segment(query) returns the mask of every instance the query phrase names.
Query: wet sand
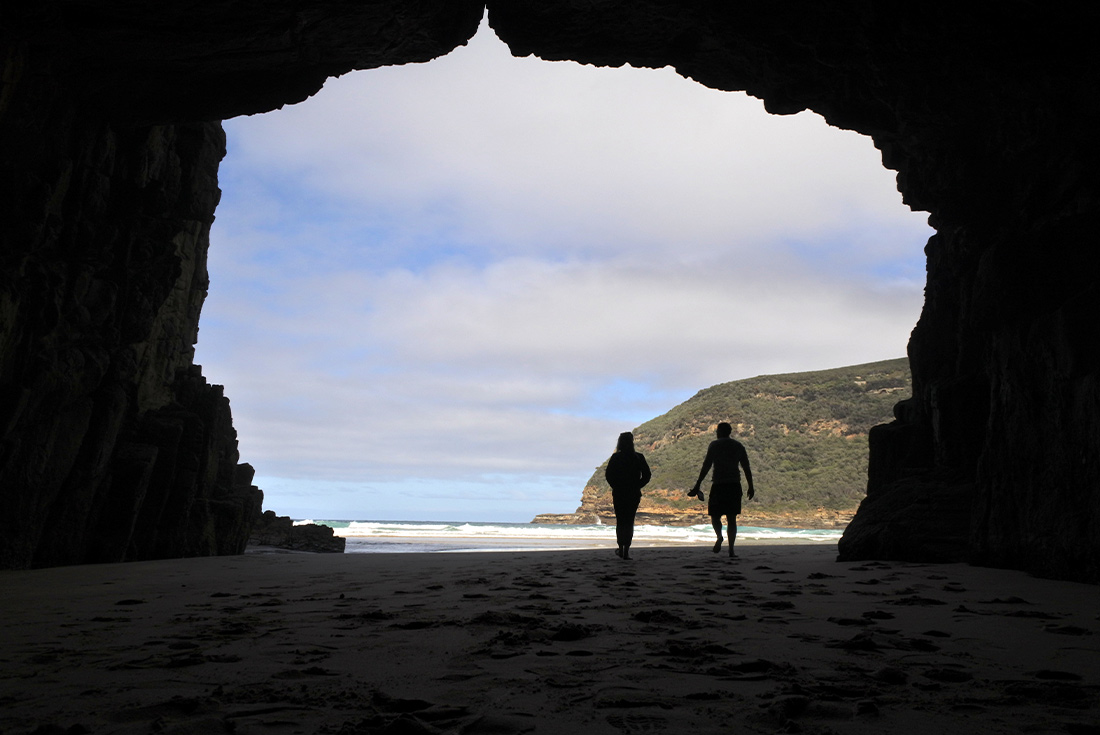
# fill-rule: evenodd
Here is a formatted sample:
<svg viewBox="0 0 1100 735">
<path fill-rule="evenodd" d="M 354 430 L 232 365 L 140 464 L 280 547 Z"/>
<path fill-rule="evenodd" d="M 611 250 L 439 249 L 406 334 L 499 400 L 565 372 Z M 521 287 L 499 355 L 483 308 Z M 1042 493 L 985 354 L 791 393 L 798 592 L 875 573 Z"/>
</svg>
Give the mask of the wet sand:
<svg viewBox="0 0 1100 735">
<path fill-rule="evenodd" d="M 745 546 L 736 562 L 706 546 L 638 548 L 633 562 L 619 561 L 609 549 L 559 552 L 335 555 L 277 554 L 0 572 L 0 733 L 83 733 L 602 733 L 1070 733 L 1100 733 L 1100 587 L 1036 579 L 1022 573 L 964 566 L 893 563 L 835 563 L 832 545 Z"/>
</svg>

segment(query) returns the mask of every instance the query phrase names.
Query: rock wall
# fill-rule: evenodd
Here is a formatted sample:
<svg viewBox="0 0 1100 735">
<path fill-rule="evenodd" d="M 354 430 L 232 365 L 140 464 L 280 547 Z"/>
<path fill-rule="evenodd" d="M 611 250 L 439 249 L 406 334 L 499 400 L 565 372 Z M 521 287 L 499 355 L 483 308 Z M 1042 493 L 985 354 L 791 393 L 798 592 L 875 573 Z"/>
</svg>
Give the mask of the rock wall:
<svg viewBox="0 0 1100 735">
<path fill-rule="evenodd" d="M 228 403 L 217 386 L 207 386 L 193 360 L 199 313 L 207 288 L 206 254 L 209 230 L 218 199 L 217 168 L 226 148 L 218 122 L 124 128 L 67 106 L 63 90 L 31 70 L 29 57 L 9 58 L 5 74 L 0 151 L 5 167 L 2 188 L 3 273 L 0 285 L 0 511 L 7 522 L 0 544 L 0 567 L 19 567 L 243 551 L 249 519 L 259 512 L 262 495 L 251 483 L 252 470 L 239 463 Z"/>
<path fill-rule="evenodd" d="M 240 462 L 228 399 L 193 364 L 199 314 L 206 294 L 209 230 L 220 195 L 216 172 L 226 146 L 219 119 L 300 100 L 319 89 L 327 77 L 354 68 L 432 59 L 472 36 L 483 10 L 481 4 L 438 3 L 206 3 L 28 2 L 7 3 L 0 12 L 0 383 L 0 515 L 6 522 L 0 541 L 0 569 L 242 552 L 261 510 L 262 492 L 252 485 L 253 469 Z"/>
<path fill-rule="evenodd" d="M 1091 51 L 1100 11 L 1087 4 L 1047 11 L 1031 2 L 923 7 L 879 3 L 708 3 L 677 0 L 493 0 L 489 22 L 515 53 L 609 65 L 666 66 L 715 89 L 746 90 L 779 115 L 812 108 L 833 124 L 871 136 L 910 206 L 932 213 L 925 309 L 909 343 L 915 395 L 873 439 L 868 497 L 840 547 L 843 557 L 962 558 L 1079 579 L 1100 580 L 1100 358 L 1095 331 L 1100 293 L 1093 253 L 1100 216 L 1100 151 L 1095 133 L 1100 71 Z M 0 540 L 0 566 L 236 550 L 258 495 L 238 464 L 226 403 L 189 365 L 204 287 L 206 234 L 216 202 L 215 166 L 222 150 L 216 120 L 299 101 L 345 70 L 432 59 L 473 35 L 483 4 L 456 0 L 191 3 L 175 4 L 15 0 L 0 10 L 0 161 L 0 511 L 14 528 Z M 151 517 L 159 540 L 132 538 Z"/>
<path fill-rule="evenodd" d="M 274 511 L 267 510 L 263 513 L 253 527 L 248 545 L 258 547 L 271 547 L 277 549 L 313 553 L 343 553 L 346 547 L 346 538 L 335 535 L 333 528 L 323 525 L 311 524 L 295 525 L 291 518 L 284 516 L 277 516 Z"/>
</svg>

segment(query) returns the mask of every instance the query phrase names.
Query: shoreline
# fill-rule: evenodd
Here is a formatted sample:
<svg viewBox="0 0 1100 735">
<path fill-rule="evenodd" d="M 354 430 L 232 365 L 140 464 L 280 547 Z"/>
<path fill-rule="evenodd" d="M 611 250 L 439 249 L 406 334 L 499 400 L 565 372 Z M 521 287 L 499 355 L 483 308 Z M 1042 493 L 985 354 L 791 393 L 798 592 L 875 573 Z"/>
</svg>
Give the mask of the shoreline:
<svg viewBox="0 0 1100 735">
<path fill-rule="evenodd" d="M 343 554 L 372 553 L 510 553 L 532 552 L 537 553 L 563 551 L 600 551 L 613 552 L 615 545 L 614 540 L 600 539 L 535 539 L 519 537 L 486 539 L 481 537 L 456 535 L 444 537 L 371 537 L 367 538 L 346 536 L 347 544 Z M 836 539 L 822 540 L 785 538 L 781 539 L 758 539 L 744 538 L 737 541 L 738 547 L 775 546 L 790 545 L 795 546 L 808 545 L 830 547 L 835 557 L 837 543 Z M 704 545 L 697 541 L 691 542 L 656 539 L 638 539 L 630 545 L 632 550 L 660 548 L 675 549 L 688 549 L 709 547 L 713 540 Z"/>
<path fill-rule="evenodd" d="M 744 512 L 739 515 L 739 525 L 783 529 L 844 531 L 856 513 L 856 509 L 829 511 L 822 509 L 815 513 L 778 512 L 774 513 Z M 710 524 L 710 517 L 704 511 L 660 513 L 651 508 L 639 512 L 637 523 L 678 527 Z M 595 518 L 605 525 L 614 525 L 614 515 L 607 512 L 587 511 L 578 510 L 577 512 L 561 514 L 548 513 L 538 514 L 531 520 L 531 524 L 566 526 L 592 524 Z"/>
<path fill-rule="evenodd" d="M 702 547 L 638 547 L 633 563 L 615 559 L 611 550 L 377 554 L 263 554 L 1 572 L 0 732 L 25 733 L 48 727 L 106 733 L 171 732 L 302 733 L 557 733 L 568 731 L 613 735 L 658 731 L 910 733 L 1092 732 L 1100 711 L 1100 587 L 1033 578 L 1021 572 L 950 565 L 891 562 L 839 563 L 828 545 L 741 545 L 736 562 Z"/>
<path fill-rule="evenodd" d="M 549 525 L 539 532 L 530 532 L 530 524 L 505 525 L 485 523 L 443 524 L 407 524 L 403 522 L 383 522 L 361 521 L 355 526 L 334 529 L 335 534 L 346 541 L 344 553 L 386 553 L 411 552 L 438 553 L 500 551 L 516 552 L 615 549 L 615 525 L 556 526 Z M 715 537 L 710 527 L 674 527 L 638 525 L 631 548 L 688 548 L 713 545 Z M 838 532 L 828 529 L 815 530 L 771 528 L 740 526 L 737 543 L 746 546 L 785 544 L 811 544 L 835 547 L 839 540 Z M 439 530 L 439 525 L 448 525 L 449 529 L 444 533 Z"/>
</svg>

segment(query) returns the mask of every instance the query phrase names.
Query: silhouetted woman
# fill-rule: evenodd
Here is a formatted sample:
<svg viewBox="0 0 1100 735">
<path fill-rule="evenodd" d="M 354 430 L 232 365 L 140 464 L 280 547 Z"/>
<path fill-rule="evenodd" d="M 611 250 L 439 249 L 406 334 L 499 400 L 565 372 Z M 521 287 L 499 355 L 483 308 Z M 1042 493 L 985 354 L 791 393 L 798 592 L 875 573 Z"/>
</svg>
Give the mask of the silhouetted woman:
<svg viewBox="0 0 1100 735">
<path fill-rule="evenodd" d="M 633 433 L 625 432 L 619 435 L 615 453 L 609 458 L 605 472 L 605 477 L 612 490 L 613 502 L 616 519 L 616 534 L 618 546 L 616 555 L 625 560 L 630 560 L 629 549 L 633 536 L 635 518 L 641 498 L 641 488 L 647 484 L 651 477 L 650 469 L 643 455 L 635 451 Z"/>
</svg>

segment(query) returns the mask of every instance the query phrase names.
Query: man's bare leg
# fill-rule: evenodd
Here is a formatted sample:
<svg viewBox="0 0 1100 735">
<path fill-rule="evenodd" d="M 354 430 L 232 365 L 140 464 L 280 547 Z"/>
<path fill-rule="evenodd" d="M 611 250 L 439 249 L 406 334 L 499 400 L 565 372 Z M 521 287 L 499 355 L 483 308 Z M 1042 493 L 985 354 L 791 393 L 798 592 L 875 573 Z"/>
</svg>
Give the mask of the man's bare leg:
<svg viewBox="0 0 1100 735">
<path fill-rule="evenodd" d="M 729 547 L 728 549 L 730 558 L 737 558 L 734 550 L 737 533 L 737 522 L 736 515 L 732 517 L 728 517 L 728 525 Z"/>
<path fill-rule="evenodd" d="M 712 549 L 713 553 L 719 553 L 723 542 L 723 533 L 721 516 L 712 516 L 712 525 L 716 533 L 717 539 Z"/>
</svg>

